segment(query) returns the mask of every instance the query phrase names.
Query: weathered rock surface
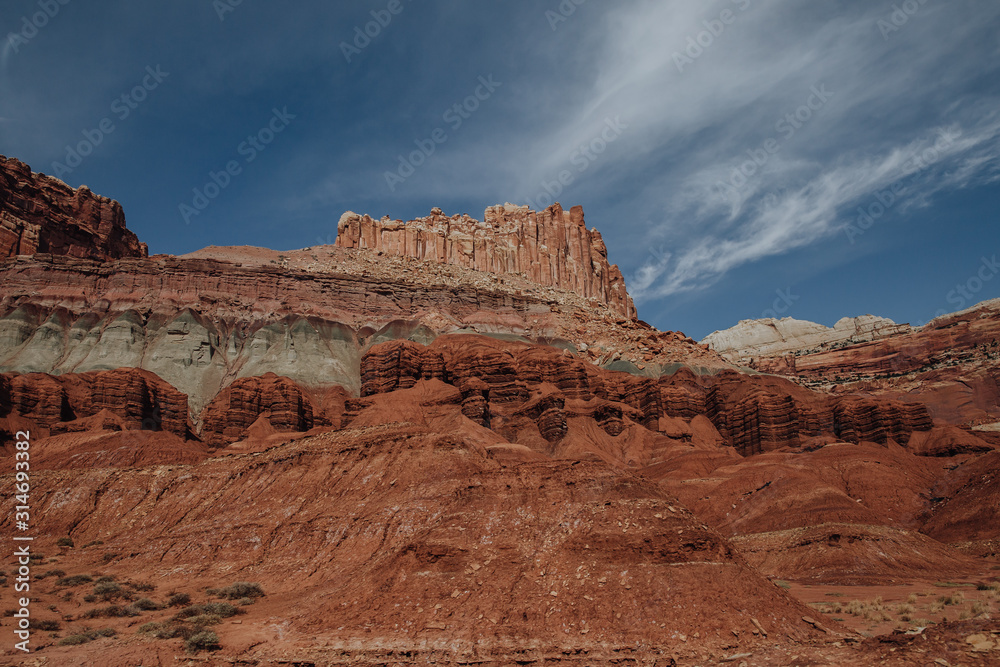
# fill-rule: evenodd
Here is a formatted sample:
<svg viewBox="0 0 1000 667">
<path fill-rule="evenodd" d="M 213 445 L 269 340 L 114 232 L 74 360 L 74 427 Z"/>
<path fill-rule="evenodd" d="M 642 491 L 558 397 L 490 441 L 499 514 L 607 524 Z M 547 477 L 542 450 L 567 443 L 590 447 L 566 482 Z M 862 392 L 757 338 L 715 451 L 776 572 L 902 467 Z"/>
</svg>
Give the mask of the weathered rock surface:
<svg viewBox="0 0 1000 667">
<path fill-rule="evenodd" d="M 804 386 L 836 393 L 862 393 L 885 398 L 901 398 L 907 402 L 917 400 L 925 404 L 933 418 L 948 422 L 972 425 L 1000 422 L 1000 299 L 984 302 L 964 311 L 940 317 L 920 328 L 896 333 L 879 339 L 827 350 L 801 349 L 770 356 L 757 356 L 750 365 L 758 371 L 785 376 Z"/>
<path fill-rule="evenodd" d="M 597 368 L 573 356 L 548 347 L 468 335 L 441 336 L 428 346 L 411 341 L 393 341 L 372 346 L 361 359 L 362 397 L 408 388 L 422 380 L 437 379 L 461 388 L 471 381 L 478 382 L 480 402 L 488 410 L 491 428 L 513 442 L 523 442 L 517 433 L 527 419 L 547 443 L 559 442 L 567 433 L 567 416 L 585 416 L 593 419 L 614 437 L 630 422 L 654 431 L 677 429 L 677 419 L 684 429 L 697 416 L 707 417 L 726 443 L 745 456 L 787 447 L 803 447 L 816 437 L 826 436 L 848 442 L 907 443 L 914 432 L 929 431 L 934 425 L 924 405 L 858 396 L 831 396 L 805 389 L 785 379 L 726 372 L 700 377 L 686 370 L 654 380 Z M 355 413 L 366 403 L 363 399 L 350 404 Z"/>
<path fill-rule="evenodd" d="M 470 287 L 448 272 L 434 274 L 441 265 L 430 265 L 428 283 L 420 282 L 422 262 L 400 259 L 398 270 L 371 273 L 378 261 L 328 246 L 327 250 L 303 251 L 303 270 L 283 269 L 266 262 L 241 264 L 195 258 L 158 257 L 101 263 L 44 255 L 0 261 L 0 279 L 7 289 L 0 293 L 0 371 L 66 373 L 132 366 L 150 370 L 189 395 L 195 416 L 232 378 L 258 376 L 270 371 L 311 387 L 337 385 L 359 392 L 358 362 L 365 347 L 380 340 L 409 339 L 428 342 L 441 333 L 472 331 L 558 344 L 579 351 L 591 363 L 653 375 L 683 363 L 699 368 L 725 368 L 728 363 L 680 333 L 660 332 L 636 321 L 613 319 L 607 311 L 592 311 L 576 294 L 531 288 L 535 293 L 470 275 L 481 283 Z M 326 257 L 330 263 L 311 261 L 312 256 Z"/>
<path fill-rule="evenodd" d="M 202 416 L 201 439 L 211 446 L 221 446 L 244 438 L 251 426 L 265 418 L 268 426 L 273 432 L 305 432 L 317 426 L 330 425 L 330 421 L 323 418 L 313 406 L 313 401 L 304 389 L 289 379 L 268 373 L 261 377 L 242 378 L 235 381 L 216 396 L 206 408 Z"/>
<path fill-rule="evenodd" d="M 702 342 L 732 361 L 744 364 L 757 357 L 777 356 L 789 353 L 805 353 L 810 350 L 833 349 L 857 343 L 870 341 L 911 332 L 912 328 L 907 324 L 897 324 L 890 319 L 868 315 L 842 318 L 831 328 L 820 324 L 788 317 L 777 319 L 771 318 L 741 321 L 732 328 L 711 333 Z"/>
<path fill-rule="evenodd" d="M 45 253 L 100 260 L 147 256 L 147 246 L 126 228 L 124 214 L 118 202 L 92 193 L 86 185 L 74 190 L 58 179 L 34 173 L 25 163 L 0 155 L 0 257 Z"/>
<path fill-rule="evenodd" d="M 456 265 L 500 275 L 520 275 L 538 284 L 556 287 L 596 300 L 622 317 L 634 320 L 636 312 L 618 265 L 609 265 L 604 241 L 597 229 L 586 229 L 582 207 L 576 206 L 565 212 L 558 203 L 540 212 L 509 204 L 487 208 L 482 222 L 465 215 L 445 216 L 440 209 L 434 209 L 430 216 L 405 222 L 384 217 L 380 221 L 348 211 L 339 220 L 336 246 L 344 248 L 364 248 L 387 254 Z"/>
<path fill-rule="evenodd" d="M 0 417 L 14 414 L 53 434 L 82 429 L 69 426 L 71 422 L 106 411 L 120 418 L 123 426 L 128 429 L 152 431 L 166 431 L 186 439 L 192 432 L 188 410 L 187 397 L 151 372 L 133 368 L 121 368 L 115 370 L 53 376 L 39 373 L 0 375 Z"/>
<path fill-rule="evenodd" d="M 718 533 L 707 527 L 656 484 L 598 462 L 512 461 L 505 450 L 481 445 L 472 422 L 454 422 L 457 428 L 443 434 L 438 424 L 384 425 L 382 410 L 408 411 L 420 403 L 436 403 L 438 418 L 462 418 L 456 406 L 441 406 L 427 387 L 380 396 L 385 405 L 371 405 L 380 424 L 313 437 L 256 454 L 231 455 L 197 464 L 127 470 L 106 468 L 38 473 L 32 484 L 42 550 L 53 550 L 56 536 L 68 535 L 79 545 L 102 539 L 100 549 L 70 549 L 59 563 L 68 574 L 95 568 L 123 579 L 156 581 L 158 600 L 174 588 L 202 601 L 204 590 L 236 580 L 260 581 L 268 595 L 234 623 L 216 625 L 224 655 L 260 660 L 289 656 L 319 664 L 351 658 L 352 665 L 410 662 L 475 660 L 498 666 L 557 653 L 571 664 L 604 664 L 621 656 L 649 664 L 693 644 L 722 651 L 738 633 L 741 647 L 771 644 L 756 628 L 759 623 L 771 636 L 806 641 L 821 634 L 801 619 L 809 610 L 752 570 Z M 53 662 L 67 656 L 102 656 L 103 665 L 124 664 L 115 652 L 134 650 L 135 640 L 47 649 Z M 144 613 L 144 619 L 169 618 L 176 610 Z M 150 648 L 158 642 L 134 636 L 134 628 L 126 634 Z M 14 530 L 9 516 L 0 518 L 1 530 Z M 281 634 L 264 629 L 283 618 Z"/>
</svg>

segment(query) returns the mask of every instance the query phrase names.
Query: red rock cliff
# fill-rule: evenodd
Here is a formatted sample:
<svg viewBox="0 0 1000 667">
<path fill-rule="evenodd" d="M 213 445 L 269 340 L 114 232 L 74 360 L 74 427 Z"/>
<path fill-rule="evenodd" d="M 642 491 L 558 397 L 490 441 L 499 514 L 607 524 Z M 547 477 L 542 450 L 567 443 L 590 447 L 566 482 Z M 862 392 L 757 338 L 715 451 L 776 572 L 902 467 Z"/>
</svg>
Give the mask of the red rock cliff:
<svg viewBox="0 0 1000 667">
<path fill-rule="evenodd" d="M 487 208 L 483 222 L 464 215 L 446 216 L 436 207 L 429 216 L 404 223 L 387 217 L 377 220 L 347 211 L 338 224 L 337 246 L 345 248 L 368 248 L 388 254 L 458 265 L 476 270 L 502 274 L 520 274 L 537 283 L 574 292 L 587 298 L 594 298 L 624 318 L 635 319 L 636 312 L 618 265 L 608 265 L 606 245 L 597 229 L 586 229 L 582 207 L 576 206 L 565 212 L 558 203 L 540 212 L 509 204 Z"/>
<path fill-rule="evenodd" d="M 0 257 L 46 253 L 105 261 L 127 257 L 147 257 L 147 244 L 140 243 L 136 235 L 126 228 L 123 210 L 118 202 L 92 193 L 85 185 L 75 190 L 56 178 L 32 172 L 29 166 L 17 160 L 0 155 Z"/>
</svg>

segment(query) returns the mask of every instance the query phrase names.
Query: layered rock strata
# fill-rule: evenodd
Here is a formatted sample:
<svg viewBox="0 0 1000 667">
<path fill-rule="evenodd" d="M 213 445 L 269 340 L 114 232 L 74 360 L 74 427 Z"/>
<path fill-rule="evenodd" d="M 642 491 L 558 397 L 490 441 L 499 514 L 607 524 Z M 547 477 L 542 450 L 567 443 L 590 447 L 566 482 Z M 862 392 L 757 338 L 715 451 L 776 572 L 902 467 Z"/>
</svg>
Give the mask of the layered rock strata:
<svg viewBox="0 0 1000 667">
<path fill-rule="evenodd" d="M 9 374 L 0 375 L 0 418 L 13 414 L 28 420 L 52 434 L 73 431 L 72 422 L 96 415 L 102 411 L 118 416 L 125 427 L 133 430 L 168 431 L 184 438 L 191 435 L 187 396 L 150 372 L 133 368 L 120 368 L 115 370 L 55 376 L 37 373 L 23 375 Z"/>
<path fill-rule="evenodd" d="M 108 260 L 126 257 L 147 257 L 147 246 L 126 228 L 123 210 L 118 202 L 92 193 L 85 185 L 74 190 L 58 179 L 32 172 L 27 165 L 15 159 L 0 156 L 0 258 L 39 253 L 49 253 L 87 259 Z"/>
<path fill-rule="evenodd" d="M 349 212 L 343 215 L 338 224 L 337 246 L 345 248 L 365 248 L 387 254 L 456 265 L 500 275 L 520 275 L 538 284 L 557 287 L 600 302 L 622 317 L 635 319 L 636 310 L 626 290 L 623 276 L 616 265 L 609 265 L 605 243 L 596 228 L 586 229 L 582 207 L 576 206 L 565 212 L 558 203 L 538 212 L 510 204 L 487 208 L 482 222 L 465 215 L 445 216 L 439 208 L 433 209 L 430 216 L 405 222 L 385 217 L 379 220 Z"/>
</svg>

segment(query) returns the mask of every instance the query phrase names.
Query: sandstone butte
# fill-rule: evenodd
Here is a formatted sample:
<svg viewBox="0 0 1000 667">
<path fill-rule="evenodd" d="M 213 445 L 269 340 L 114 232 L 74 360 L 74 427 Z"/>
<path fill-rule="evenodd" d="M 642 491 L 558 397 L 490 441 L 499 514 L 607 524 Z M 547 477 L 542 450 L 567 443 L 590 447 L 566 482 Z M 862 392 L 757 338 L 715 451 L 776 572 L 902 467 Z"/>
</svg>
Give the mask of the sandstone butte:
<svg viewBox="0 0 1000 667">
<path fill-rule="evenodd" d="M 0 176 L 5 256 L 0 263 L 0 484 L 12 486 L 17 431 L 31 431 L 33 654 L 3 646 L 2 664 L 132 666 L 137 664 L 352 665 L 996 664 L 1000 651 L 997 548 L 1000 530 L 998 310 L 991 302 L 916 329 L 869 317 L 827 328 L 794 322 L 746 323 L 712 342 L 733 361 L 677 332 L 659 332 L 638 319 L 620 274 L 579 209 L 492 207 L 481 222 L 440 213 L 409 223 L 344 214 L 336 244 L 283 253 L 248 247 L 208 248 L 182 257 L 146 256 L 115 203 L 32 172 L 17 160 L 3 159 Z M 188 656 L 185 641 L 211 629 L 220 646 Z M 4 534 L 16 533 L 13 512 L 0 514 Z"/>
<path fill-rule="evenodd" d="M 457 265 L 500 275 L 520 275 L 533 282 L 574 292 L 585 298 L 595 298 L 624 318 L 635 319 L 636 309 L 626 290 L 624 278 L 616 265 L 609 265 L 604 241 L 596 228 L 586 229 L 582 206 L 575 206 L 566 212 L 557 204 L 541 212 L 509 204 L 487 208 L 482 222 L 465 215 L 445 216 L 440 208 L 433 209 L 430 216 L 406 222 L 384 218 L 378 220 L 348 212 L 339 220 L 336 246 L 344 248 L 366 248 L 388 254 Z"/>
</svg>

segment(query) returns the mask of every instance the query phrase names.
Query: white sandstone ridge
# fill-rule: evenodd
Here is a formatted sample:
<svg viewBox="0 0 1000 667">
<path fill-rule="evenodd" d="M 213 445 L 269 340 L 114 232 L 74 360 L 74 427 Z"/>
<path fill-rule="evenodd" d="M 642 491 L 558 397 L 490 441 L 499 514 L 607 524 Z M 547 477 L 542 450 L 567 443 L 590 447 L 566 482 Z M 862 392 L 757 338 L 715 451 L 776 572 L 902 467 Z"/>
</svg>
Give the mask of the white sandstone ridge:
<svg viewBox="0 0 1000 667">
<path fill-rule="evenodd" d="M 741 321 L 733 327 L 722 331 L 715 331 L 700 342 L 732 361 L 742 361 L 758 357 L 780 356 L 790 354 L 803 354 L 861 343 L 910 332 L 913 328 L 908 324 L 898 324 L 890 319 L 871 315 L 844 317 L 831 328 L 817 323 L 787 317 L 780 319 L 771 318 Z"/>
</svg>

